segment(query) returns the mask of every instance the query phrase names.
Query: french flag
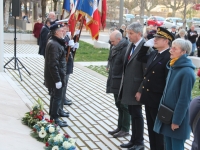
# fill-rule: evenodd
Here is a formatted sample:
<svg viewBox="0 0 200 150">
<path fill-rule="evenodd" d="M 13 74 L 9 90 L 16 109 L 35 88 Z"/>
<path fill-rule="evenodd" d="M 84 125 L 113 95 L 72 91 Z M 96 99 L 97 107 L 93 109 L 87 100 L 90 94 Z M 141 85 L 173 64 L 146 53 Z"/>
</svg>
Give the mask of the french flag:
<svg viewBox="0 0 200 150">
<path fill-rule="evenodd" d="M 93 2 L 93 12 L 91 17 L 87 18 L 86 17 L 86 22 L 87 26 L 90 31 L 92 38 L 93 39 L 99 40 L 98 39 L 99 35 L 99 31 L 100 23 L 99 25 L 100 21 L 100 18 L 98 10 L 98 2 L 99 1 L 95 0 Z"/>
<path fill-rule="evenodd" d="M 69 16 L 70 10 L 70 0 L 64 0 L 63 5 L 63 11 L 64 9 L 63 17 L 64 19 L 68 17 L 66 16 Z"/>
<path fill-rule="evenodd" d="M 76 1 L 72 0 L 71 5 L 71 10 L 69 20 L 69 29 L 71 33 L 72 37 L 74 35 L 76 22 L 75 14 L 78 1 L 79 0 L 74 0 Z"/>
</svg>

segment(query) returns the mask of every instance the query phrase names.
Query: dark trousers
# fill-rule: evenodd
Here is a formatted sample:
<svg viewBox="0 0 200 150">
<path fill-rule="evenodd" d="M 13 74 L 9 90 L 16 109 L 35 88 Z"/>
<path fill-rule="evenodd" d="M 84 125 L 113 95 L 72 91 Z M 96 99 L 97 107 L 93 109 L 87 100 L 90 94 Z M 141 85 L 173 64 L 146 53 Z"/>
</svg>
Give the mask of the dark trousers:
<svg viewBox="0 0 200 150">
<path fill-rule="evenodd" d="M 198 48 L 197 51 L 197 56 L 200 57 L 200 48 Z"/>
<path fill-rule="evenodd" d="M 142 112 L 142 106 L 140 105 L 128 105 L 129 112 L 131 116 L 132 122 L 132 132 L 131 139 L 130 141 L 136 145 L 142 145 L 144 144 L 143 140 L 144 140 L 143 136 L 144 130 L 144 122 Z"/>
<path fill-rule="evenodd" d="M 146 117 L 147 121 L 148 131 L 150 143 L 150 149 L 153 150 L 164 150 L 164 138 L 162 134 L 157 134 L 157 133 L 153 131 L 154 123 L 158 112 L 158 108 L 153 108 L 146 106 L 145 107 Z"/>
<path fill-rule="evenodd" d="M 118 96 L 118 94 L 114 94 L 115 104 L 118 109 L 118 128 L 123 131 L 128 132 L 129 132 L 130 126 L 130 115 L 128 109 L 128 105 L 122 104 L 120 103 L 122 102 L 117 100 Z"/>
<path fill-rule="evenodd" d="M 55 119 L 59 118 L 59 116 L 58 112 L 61 104 L 63 93 L 63 88 L 58 89 L 54 88 L 51 89 L 50 105 L 49 116 L 50 114 L 51 119 Z"/>
<path fill-rule="evenodd" d="M 64 103 L 66 99 L 66 95 L 67 87 L 68 82 L 70 74 L 67 74 L 66 77 L 66 86 L 64 87 L 63 88 L 63 92 L 62 99 L 60 107 L 60 110 L 58 110 L 62 112 L 63 110 Z"/>
</svg>

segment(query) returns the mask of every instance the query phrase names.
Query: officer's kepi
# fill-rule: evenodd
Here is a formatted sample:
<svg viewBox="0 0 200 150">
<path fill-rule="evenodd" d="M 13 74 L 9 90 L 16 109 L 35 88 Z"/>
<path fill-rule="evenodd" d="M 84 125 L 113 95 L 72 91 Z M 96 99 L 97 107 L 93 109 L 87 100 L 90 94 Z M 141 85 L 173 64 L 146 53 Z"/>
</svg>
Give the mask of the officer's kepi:
<svg viewBox="0 0 200 150">
<path fill-rule="evenodd" d="M 171 33 L 166 29 L 161 27 L 157 27 L 157 30 L 156 34 L 152 35 L 155 37 L 160 37 L 165 38 L 172 42 L 175 38 L 174 37 L 172 34 L 173 33 Z"/>
<path fill-rule="evenodd" d="M 62 24 L 58 24 L 56 23 L 52 25 L 51 24 L 50 29 L 51 31 L 55 30 L 64 26 Z"/>
</svg>

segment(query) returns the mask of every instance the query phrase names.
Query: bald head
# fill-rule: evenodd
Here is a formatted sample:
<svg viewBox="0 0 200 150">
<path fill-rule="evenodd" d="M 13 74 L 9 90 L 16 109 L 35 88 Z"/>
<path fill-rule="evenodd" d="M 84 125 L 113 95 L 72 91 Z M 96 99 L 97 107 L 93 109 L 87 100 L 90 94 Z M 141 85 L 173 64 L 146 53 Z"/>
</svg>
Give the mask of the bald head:
<svg viewBox="0 0 200 150">
<path fill-rule="evenodd" d="M 120 32 L 117 30 L 116 30 L 112 32 L 110 36 L 110 41 L 113 46 L 115 46 L 119 43 L 122 38 L 122 36 L 121 32 Z"/>
<path fill-rule="evenodd" d="M 194 32 L 195 26 L 193 24 L 192 24 L 190 28 L 192 32 L 193 30 Z"/>
</svg>

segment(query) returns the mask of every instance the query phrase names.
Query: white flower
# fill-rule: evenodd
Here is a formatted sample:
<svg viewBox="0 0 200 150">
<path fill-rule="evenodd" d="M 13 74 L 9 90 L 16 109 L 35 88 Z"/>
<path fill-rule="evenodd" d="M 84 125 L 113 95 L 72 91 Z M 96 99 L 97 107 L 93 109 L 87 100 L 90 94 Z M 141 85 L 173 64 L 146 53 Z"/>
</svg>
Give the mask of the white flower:
<svg viewBox="0 0 200 150">
<path fill-rule="evenodd" d="M 69 149 L 72 145 L 72 144 L 66 141 L 64 143 L 63 141 L 63 146 L 65 149 Z"/>
<path fill-rule="evenodd" d="M 62 134 L 58 134 L 53 138 L 54 142 L 63 142 L 63 135 Z"/>
<path fill-rule="evenodd" d="M 44 127 L 41 127 L 41 130 L 44 130 Z"/>
<path fill-rule="evenodd" d="M 39 137 L 42 138 L 44 138 L 47 134 L 45 130 L 41 130 L 39 133 Z"/>
<path fill-rule="evenodd" d="M 58 140 L 59 142 L 63 142 L 63 138 L 60 136 L 58 136 Z"/>
<path fill-rule="evenodd" d="M 51 133 L 55 132 L 55 128 L 51 126 L 49 128 L 49 132 Z"/>
<path fill-rule="evenodd" d="M 53 145 L 52 150 L 59 150 L 59 147 L 58 146 L 54 146 Z"/>
<path fill-rule="evenodd" d="M 73 146 L 75 143 L 75 139 L 71 138 L 69 138 L 68 140 Z"/>
<path fill-rule="evenodd" d="M 56 136 L 53 138 L 54 142 L 58 142 L 58 137 Z"/>
</svg>

